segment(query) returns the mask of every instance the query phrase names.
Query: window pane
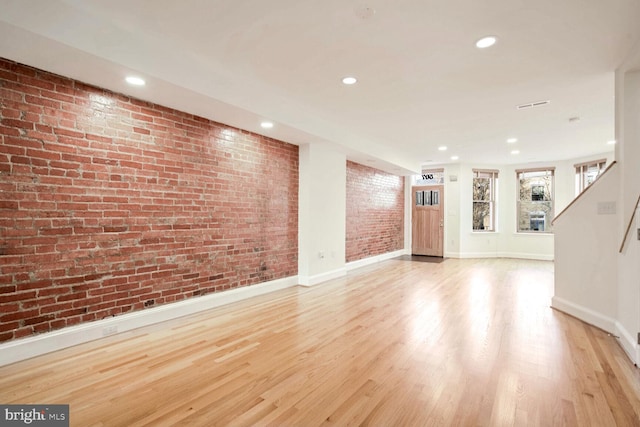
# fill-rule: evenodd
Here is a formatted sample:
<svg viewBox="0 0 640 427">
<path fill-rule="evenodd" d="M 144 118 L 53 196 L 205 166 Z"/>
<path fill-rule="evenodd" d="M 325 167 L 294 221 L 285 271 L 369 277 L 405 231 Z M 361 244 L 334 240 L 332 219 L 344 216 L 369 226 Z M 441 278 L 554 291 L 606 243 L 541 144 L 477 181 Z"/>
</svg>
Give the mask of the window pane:
<svg viewBox="0 0 640 427">
<path fill-rule="evenodd" d="M 473 202 L 473 230 L 492 230 L 491 211 L 491 202 Z"/>
<path fill-rule="evenodd" d="M 600 174 L 604 171 L 606 164 L 606 160 L 599 160 L 592 163 L 588 163 L 576 165 L 576 195 L 580 193 L 584 190 L 595 181 Z"/>
<path fill-rule="evenodd" d="M 553 218 L 553 204 L 551 201 L 541 202 L 523 202 L 525 201 L 519 203 L 519 231 L 528 231 L 547 232 L 551 231 L 551 221 Z"/>
<path fill-rule="evenodd" d="M 474 178 L 473 187 L 473 200 L 478 201 L 487 201 L 491 200 L 491 196 L 490 192 L 491 188 L 491 183 L 489 178 Z"/>
<path fill-rule="evenodd" d="M 552 232 L 551 222 L 553 218 L 553 171 L 548 170 L 546 171 L 526 171 L 518 173 L 519 193 L 519 199 L 517 203 L 518 223 L 518 231 L 535 232 Z"/>
<path fill-rule="evenodd" d="M 495 231 L 496 214 L 495 216 L 496 184 L 498 177 L 498 171 L 494 170 L 473 170 L 472 207 L 473 205 L 472 220 L 472 231 Z"/>
<path fill-rule="evenodd" d="M 433 191 L 431 191 L 431 204 L 434 205 L 439 205 L 439 191 L 435 190 Z"/>
<path fill-rule="evenodd" d="M 542 177 L 536 177 L 530 178 L 526 177 L 519 180 L 520 190 L 520 201 L 552 201 L 552 176 L 544 176 Z"/>
</svg>

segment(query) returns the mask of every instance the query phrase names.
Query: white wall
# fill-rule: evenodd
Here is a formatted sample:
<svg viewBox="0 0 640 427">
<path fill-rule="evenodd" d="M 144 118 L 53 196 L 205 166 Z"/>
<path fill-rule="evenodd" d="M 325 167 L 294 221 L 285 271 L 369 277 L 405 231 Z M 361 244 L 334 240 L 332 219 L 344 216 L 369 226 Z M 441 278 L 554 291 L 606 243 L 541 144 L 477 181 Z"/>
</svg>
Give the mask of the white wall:
<svg viewBox="0 0 640 427">
<path fill-rule="evenodd" d="M 506 178 L 504 167 L 497 165 L 479 165 L 462 164 L 459 168 L 459 198 L 458 204 L 460 208 L 459 217 L 459 228 L 458 233 L 460 237 L 459 248 L 459 257 L 464 258 L 491 257 L 497 257 L 501 240 L 507 228 L 505 218 L 505 214 L 509 205 L 507 199 L 512 200 L 506 194 L 505 188 Z M 494 169 L 499 171 L 497 190 L 497 200 L 496 209 L 497 213 L 496 232 L 472 232 L 472 225 L 473 168 Z"/>
<path fill-rule="evenodd" d="M 554 234 L 520 233 L 516 232 L 516 209 L 517 187 L 515 170 L 539 167 L 555 167 L 555 214 L 560 213 L 575 197 L 575 164 L 606 158 L 608 163 L 613 162 L 614 152 L 607 152 L 583 158 L 551 162 L 510 165 L 494 165 L 464 164 L 444 165 L 445 181 L 445 257 L 466 258 L 501 257 L 549 260 L 554 260 Z M 499 171 L 497 191 L 497 232 L 472 232 L 472 170 L 474 169 L 494 169 Z M 451 176 L 456 176 L 458 181 L 451 181 Z"/>
<path fill-rule="evenodd" d="M 445 166 L 445 181 L 444 202 L 445 214 L 444 257 L 459 257 L 462 241 L 462 237 L 460 232 L 462 223 L 461 196 L 461 192 L 464 187 L 463 170 L 459 164 Z"/>
<path fill-rule="evenodd" d="M 302 285 L 313 285 L 346 274 L 345 262 L 346 208 L 346 156 L 321 144 L 308 144 L 300 146 L 299 232 L 299 280 Z"/>
<path fill-rule="evenodd" d="M 617 191 L 620 179 L 620 166 L 616 165 L 597 181 L 565 212 L 555 221 L 555 289 L 552 306 L 612 333 L 616 333 L 615 320 L 617 313 L 618 278 L 617 259 L 618 240 L 616 231 L 618 220 L 616 211 L 598 209 L 613 203 L 616 207 Z"/>
<path fill-rule="evenodd" d="M 616 148 L 616 155 L 621 167 L 621 177 L 619 185 L 619 213 L 618 240 L 621 244 L 640 191 L 640 70 L 640 44 L 634 51 L 627 62 L 616 72 L 616 137 L 618 141 Z M 618 258 L 618 311 L 617 315 L 618 329 L 622 345 L 636 363 L 640 363 L 640 349 L 635 336 L 640 330 L 640 243 L 637 239 L 635 230 L 640 227 L 640 223 L 636 221 L 632 226 L 631 234 Z"/>
<path fill-rule="evenodd" d="M 616 104 L 615 123 L 617 144 L 615 150 L 617 165 L 603 185 L 597 185 L 585 195 L 585 201 L 580 200 L 575 204 L 584 203 L 589 215 L 569 215 L 558 219 L 559 229 L 556 248 L 558 259 L 556 267 L 555 291 L 553 306 L 618 335 L 620 344 L 635 363 L 640 365 L 640 348 L 636 337 L 640 329 L 640 242 L 635 235 L 640 226 L 640 220 L 634 221 L 628 240 L 623 239 L 640 192 L 640 108 L 640 42 L 616 72 Z M 598 201 L 609 201 L 616 199 L 616 215 L 595 217 L 592 212 Z M 564 236 L 565 227 L 569 233 Z"/>
</svg>

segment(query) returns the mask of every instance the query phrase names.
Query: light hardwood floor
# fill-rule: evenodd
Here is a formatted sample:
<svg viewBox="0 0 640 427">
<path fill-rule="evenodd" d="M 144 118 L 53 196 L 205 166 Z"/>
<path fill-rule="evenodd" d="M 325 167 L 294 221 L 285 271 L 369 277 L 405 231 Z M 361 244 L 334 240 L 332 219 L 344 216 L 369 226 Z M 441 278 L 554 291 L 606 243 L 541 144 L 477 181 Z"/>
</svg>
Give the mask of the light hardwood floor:
<svg viewBox="0 0 640 427">
<path fill-rule="evenodd" d="M 549 308 L 553 287 L 553 264 L 549 262 L 509 260 L 447 260 L 441 264 L 393 260 L 311 288 L 293 288 L 222 307 L 200 314 L 133 331 L 0 368 L 0 403 L 70 403 L 71 426 L 215 425 L 334 426 L 360 425 L 381 426 L 616 426 L 640 426 L 640 375 L 611 335 Z"/>
</svg>

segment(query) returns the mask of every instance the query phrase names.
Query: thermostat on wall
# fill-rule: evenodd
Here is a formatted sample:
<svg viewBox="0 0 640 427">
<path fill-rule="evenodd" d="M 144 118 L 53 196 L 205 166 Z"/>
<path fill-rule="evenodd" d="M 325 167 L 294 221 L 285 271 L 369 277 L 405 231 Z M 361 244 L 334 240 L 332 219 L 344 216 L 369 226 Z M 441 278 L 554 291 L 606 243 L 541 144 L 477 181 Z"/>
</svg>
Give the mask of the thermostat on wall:
<svg viewBox="0 0 640 427">
<path fill-rule="evenodd" d="M 451 183 L 452 182 L 457 182 L 457 175 L 450 175 L 449 179 Z"/>
</svg>

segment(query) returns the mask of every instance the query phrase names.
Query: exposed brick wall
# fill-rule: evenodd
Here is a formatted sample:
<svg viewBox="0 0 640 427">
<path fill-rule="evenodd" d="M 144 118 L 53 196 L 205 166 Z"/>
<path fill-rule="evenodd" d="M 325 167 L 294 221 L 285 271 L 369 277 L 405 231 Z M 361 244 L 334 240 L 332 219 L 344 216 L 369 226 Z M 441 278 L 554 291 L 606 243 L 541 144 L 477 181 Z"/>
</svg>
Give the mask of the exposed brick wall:
<svg viewBox="0 0 640 427">
<path fill-rule="evenodd" d="M 346 242 L 346 261 L 350 262 L 402 249 L 404 248 L 404 178 L 386 173 L 379 170 L 348 161 L 347 165 Z"/>
<path fill-rule="evenodd" d="M 116 94 L 52 74 L 0 59 L 0 342 L 204 294 L 290 276 L 297 275 L 298 147 L 160 106 Z"/>
</svg>

